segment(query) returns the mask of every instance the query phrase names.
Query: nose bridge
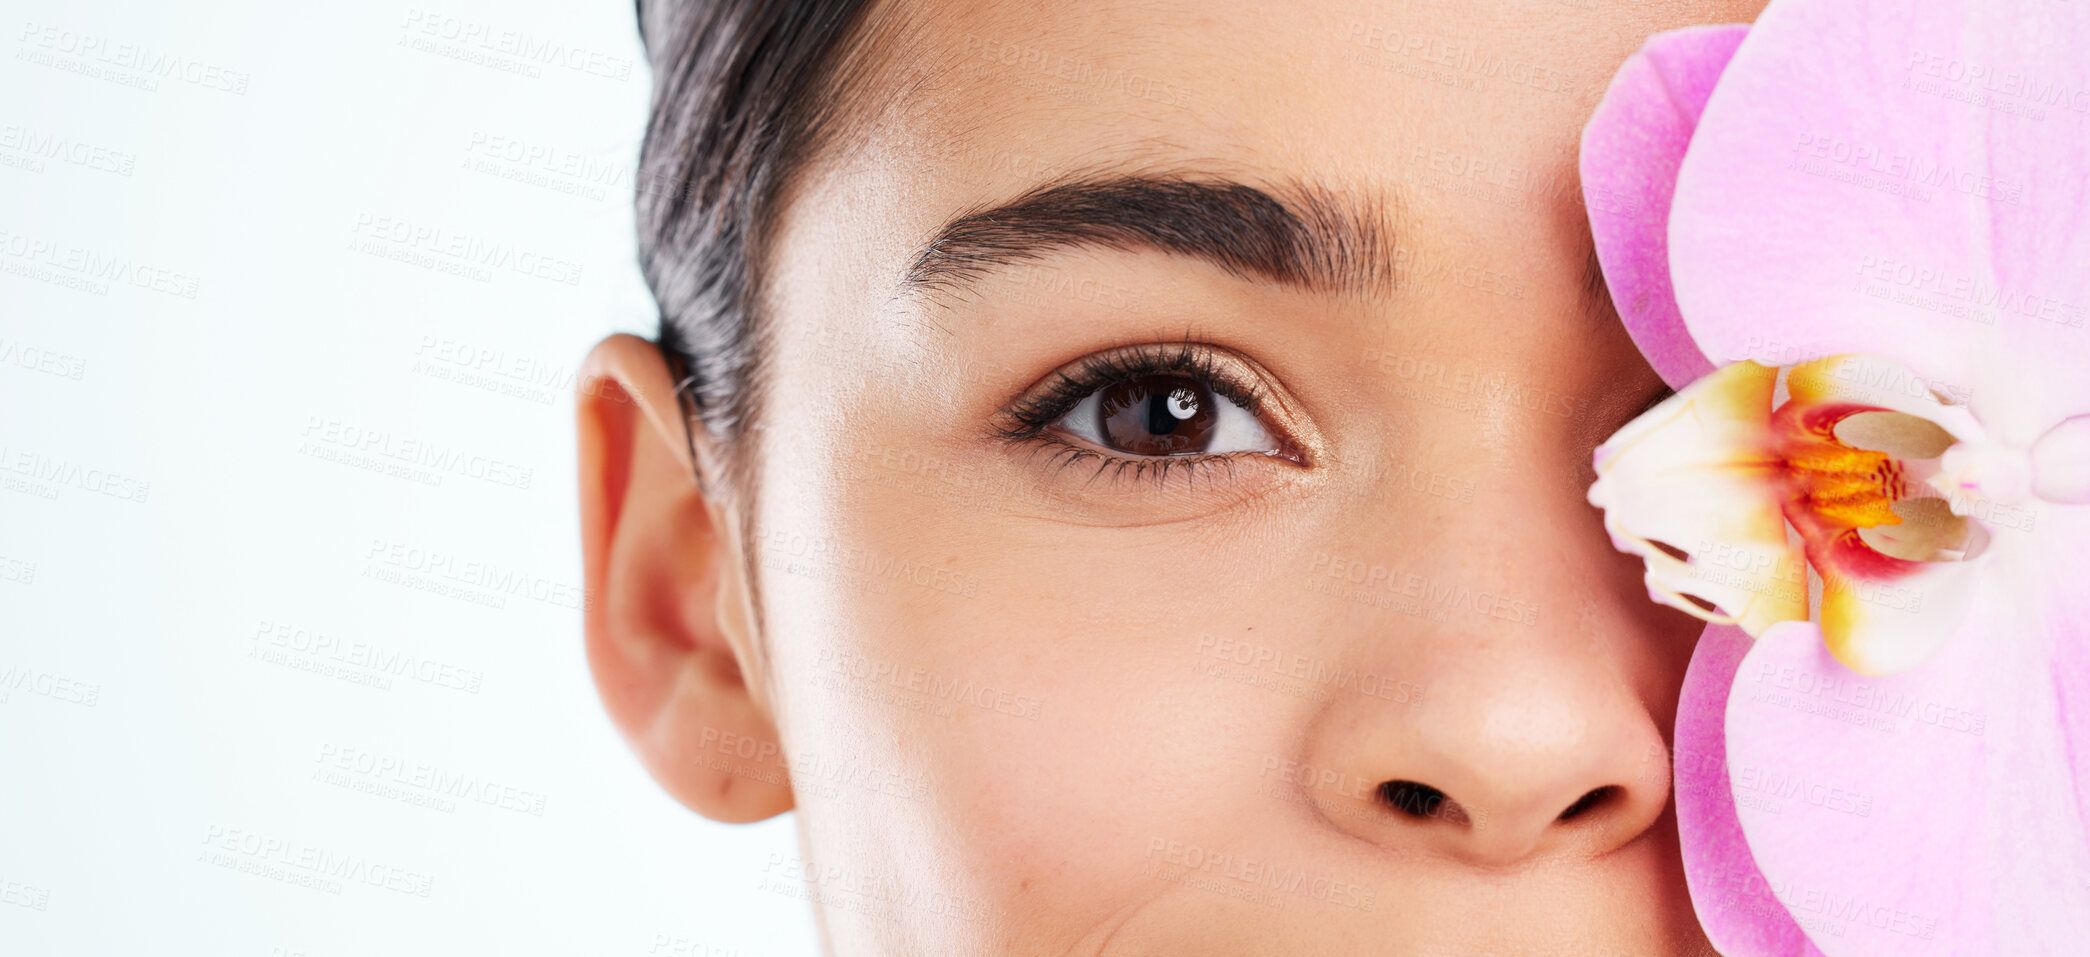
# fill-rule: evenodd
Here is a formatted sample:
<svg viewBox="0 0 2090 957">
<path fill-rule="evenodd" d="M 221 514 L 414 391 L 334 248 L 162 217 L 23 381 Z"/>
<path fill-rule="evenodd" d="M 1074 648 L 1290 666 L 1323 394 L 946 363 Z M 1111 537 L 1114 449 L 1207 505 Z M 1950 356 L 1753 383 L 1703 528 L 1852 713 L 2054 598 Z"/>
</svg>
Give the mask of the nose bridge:
<svg viewBox="0 0 2090 957">
<path fill-rule="evenodd" d="M 1366 508 L 1349 512 L 1357 521 L 1336 534 L 1327 567 L 1316 569 L 1368 588 L 1379 585 L 1444 612 L 1482 602 L 1484 614 L 1503 621 L 1535 624 L 1542 597 L 1571 596 L 1585 568 L 1613 563 L 1600 514 L 1587 501 L 1589 455 L 1568 431 L 1518 415 L 1460 417 L 1438 414 L 1425 429 L 1438 440 L 1399 444 L 1384 451 L 1385 467 L 1373 467 L 1357 492 Z M 1492 606 L 1497 598 L 1514 603 L 1507 613 Z M 1568 602 L 1549 601 L 1560 612 Z"/>
</svg>

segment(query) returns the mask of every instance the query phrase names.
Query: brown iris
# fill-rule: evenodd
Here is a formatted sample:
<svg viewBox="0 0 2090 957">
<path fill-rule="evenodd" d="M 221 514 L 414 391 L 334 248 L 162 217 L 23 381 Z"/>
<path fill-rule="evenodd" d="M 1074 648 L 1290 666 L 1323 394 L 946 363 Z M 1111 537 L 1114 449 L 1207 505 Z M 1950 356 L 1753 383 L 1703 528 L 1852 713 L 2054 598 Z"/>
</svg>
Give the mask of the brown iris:
<svg viewBox="0 0 2090 957">
<path fill-rule="evenodd" d="M 1097 413 L 1098 434 L 1111 449 L 1137 455 L 1155 456 L 1201 452 L 1209 445 L 1218 415 L 1218 400 L 1203 384 L 1194 379 L 1172 375 L 1150 375 L 1113 384 L 1100 392 Z"/>
</svg>

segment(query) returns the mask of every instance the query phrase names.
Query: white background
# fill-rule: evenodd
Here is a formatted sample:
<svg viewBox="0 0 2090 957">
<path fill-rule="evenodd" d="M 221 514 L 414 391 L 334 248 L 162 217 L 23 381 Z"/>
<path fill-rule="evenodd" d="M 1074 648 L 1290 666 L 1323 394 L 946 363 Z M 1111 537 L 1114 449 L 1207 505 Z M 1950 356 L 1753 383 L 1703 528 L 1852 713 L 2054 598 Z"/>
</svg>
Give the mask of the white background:
<svg viewBox="0 0 2090 957">
<path fill-rule="evenodd" d="M 602 715 L 581 656 L 572 380 L 589 345 L 611 330 L 652 331 L 654 310 L 636 268 L 630 193 L 650 85 L 629 2 L 261 3 L 8 3 L 0 6 L 0 594 L 0 954 L 412 954 L 791 955 L 816 951 L 808 905 L 770 880 L 797 853 L 789 817 L 750 827 L 717 826 L 672 803 L 644 775 Z"/>
</svg>

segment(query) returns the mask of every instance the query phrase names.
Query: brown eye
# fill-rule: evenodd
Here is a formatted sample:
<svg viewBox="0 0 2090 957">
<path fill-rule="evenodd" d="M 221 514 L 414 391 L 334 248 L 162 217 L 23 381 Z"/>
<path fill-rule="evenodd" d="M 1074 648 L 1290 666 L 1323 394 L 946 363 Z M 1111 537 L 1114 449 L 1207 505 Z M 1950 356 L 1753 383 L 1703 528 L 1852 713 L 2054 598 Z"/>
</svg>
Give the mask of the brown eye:
<svg viewBox="0 0 2090 957">
<path fill-rule="evenodd" d="M 1218 392 L 1203 376 L 1158 372 L 1130 376 L 1090 392 L 1052 424 L 1053 431 L 1078 438 L 1103 450 L 1129 457 L 1158 457 L 1256 453 L 1281 456 L 1282 448 L 1257 415 L 1235 400 Z"/>
<path fill-rule="evenodd" d="M 1097 393 L 1096 430 L 1106 448 L 1135 455 L 1154 456 L 1205 453 L 1218 424 L 1218 400 L 1206 386 L 1191 378 L 1174 375 L 1151 375 L 1110 385 Z"/>
</svg>

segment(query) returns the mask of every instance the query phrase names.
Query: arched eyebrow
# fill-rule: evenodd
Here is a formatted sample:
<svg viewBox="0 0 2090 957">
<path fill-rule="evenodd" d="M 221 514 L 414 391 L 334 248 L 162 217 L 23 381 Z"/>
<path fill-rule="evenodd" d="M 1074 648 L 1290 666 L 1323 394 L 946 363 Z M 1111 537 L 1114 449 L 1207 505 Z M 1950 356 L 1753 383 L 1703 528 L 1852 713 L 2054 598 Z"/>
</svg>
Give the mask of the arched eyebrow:
<svg viewBox="0 0 2090 957">
<path fill-rule="evenodd" d="M 1310 186 L 1278 189 L 1286 199 L 1247 184 L 1221 179 L 1124 176 L 1060 182 L 1037 187 L 1004 204 L 963 213 L 942 226 L 915 256 L 900 283 L 901 289 L 942 294 L 974 283 L 989 272 L 1071 247 L 1158 251 L 1203 260 L 1238 276 L 1275 282 L 1309 291 L 1382 293 L 1395 288 L 1395 243 L 1385 204 Z"/>
</svg>

